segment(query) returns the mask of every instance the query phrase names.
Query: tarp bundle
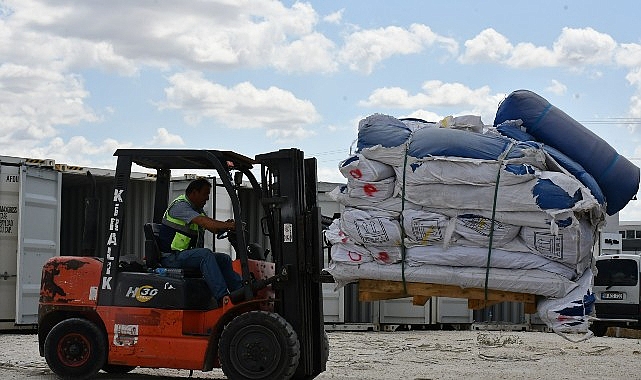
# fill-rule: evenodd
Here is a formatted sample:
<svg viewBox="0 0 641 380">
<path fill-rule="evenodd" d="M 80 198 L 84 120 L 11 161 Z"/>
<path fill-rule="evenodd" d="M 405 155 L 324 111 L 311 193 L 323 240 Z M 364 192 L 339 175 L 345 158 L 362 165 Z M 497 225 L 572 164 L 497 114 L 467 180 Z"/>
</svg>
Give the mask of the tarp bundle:
<svg viewBox="0 0 641 380">
<path fill-rule="evenodd" d="M 548 145 L 550 138 L 531 138 L 521 127 L 530 117 L 506 110 L 512 100 L 501 103 L 502 126 L 498 128 L 484 126 L 478 116 L 449 117 L 438 122 L 429 122 L 417 119 L 397 119 L 389 115 L 375 114 L 360 121 L 356 153 L 338 166 L 348 183 L 336 188 L 330 195 L 346 207 L 344 213 L 330 227 L 326 235 L 332 245 L 332 262 L 329 269 L 339 286 L 361 278 L 428 282 L 529 293 L 562 299 L 580 283 L 589 282 L 593 246 L 606 212 L 625 206 L 628 191 L 612 192 L 607 173 L 594 174 L 590 166 L 574 160 L 575 154 L 564 149 L 563 144 Z M 638 187 L 638 167 L 610 164 L 617 173 L 635 176 Z M 600 141 L 585 138 L 574 141 L 574 150 L 581 151 Z M 598 151 L 591 153 L 592 160 L 599 160 Z M 616 155 L 606 149 L 609 159 Z"/>
<path fill-rule="evenodd" d="M 638 190 L 640 175 L 639 169 L 624 157 L 620 156 L 609 144 L 575 120 L 540 96 L 528 90 L 519 90 L 513 92 L 499 105 L 494 122 L 495 127 L 509 121 L 521 120 L 521 130 L 533 138 L 527 139 L 538 141 L 546 144 L 561 152 L 581 166 L 595 179 L 604 195 L 607 203 L 607 215 L 612 215 L 621 210 L 636 194 Z"/>
</svg>

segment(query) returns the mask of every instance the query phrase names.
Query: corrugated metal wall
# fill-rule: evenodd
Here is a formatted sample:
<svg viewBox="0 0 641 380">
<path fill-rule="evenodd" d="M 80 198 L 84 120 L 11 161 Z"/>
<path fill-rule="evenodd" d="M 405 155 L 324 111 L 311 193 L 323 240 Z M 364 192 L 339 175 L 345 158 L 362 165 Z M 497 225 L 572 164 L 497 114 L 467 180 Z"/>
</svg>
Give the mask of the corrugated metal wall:
<svg viewBox="0 0 641 380">
<path fill-rule="evenodd" d="M 73 174 L 63 174 L 61 221 L 61 255 L 80 255 L 82 251 L 82 239 L 84 226 L 85 198 L 94 196 L 90 183 L 85 175 Z M 134 254 L 140 258 L 144 257 L 144 241 L 143 224 L 152 220 L 153 216 L 153 203 L 155 187 L 155 182 L 150 180 L 134 180 L 129 183 L 128 194 L 128 200 L 124 211 L 127 216 L 123 235 L 121 255 Z M 95 197 L 99 199 L 100 205 L 100 210 L 98 218 L 98 233 L 96 245 L 96 257 L 101 255 L 100 249 L 106 245 L 108 215 L 113 195 L 114 181 L 112 177 L 96 177 L 96 190 Z"/>
<path fill-rule="evenodd" d="M 520 324 L 526 322 L 525 319 L 524 307 L 522 303 L 512 302 L 504 302 L 482 310 L 475 310 L 473 313 L 473 318 L 475 322 L 499 322 Z"/>
</svg>

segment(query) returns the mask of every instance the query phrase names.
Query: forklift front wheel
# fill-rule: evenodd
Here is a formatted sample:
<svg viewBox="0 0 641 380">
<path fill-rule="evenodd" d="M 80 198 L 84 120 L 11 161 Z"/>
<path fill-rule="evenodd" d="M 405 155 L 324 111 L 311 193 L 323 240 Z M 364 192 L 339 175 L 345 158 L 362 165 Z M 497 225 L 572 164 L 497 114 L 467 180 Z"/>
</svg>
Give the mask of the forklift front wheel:
<svg viewBox="0 0 641 380">
<path fill-rule="evenodd" d="M 264 311 L 250 311 L 235 318 L 224 328 L 219 343 L 219 354 L 221 366 L 224 373 L 230 380 L 243 379 L 261 380 L 280 379 L 290 379 L 294 374 L 297 368 L 300 355 L 300 344 L 296 333 L 288 322 L 278 314 Z"/>
<path fill-rule="evenodd" d="M 54 373 L 63 378 L 69 377 L 86 379 L 94 377 L 106 362 L 107 357 L 106 344 L 106 339 L 103 332 L 93 323 L 87 320 L 79 318 L 70 318 L 55 325 L 46 337 L 44 347 L 44 355 L 47 363 Z"/>
</svg>

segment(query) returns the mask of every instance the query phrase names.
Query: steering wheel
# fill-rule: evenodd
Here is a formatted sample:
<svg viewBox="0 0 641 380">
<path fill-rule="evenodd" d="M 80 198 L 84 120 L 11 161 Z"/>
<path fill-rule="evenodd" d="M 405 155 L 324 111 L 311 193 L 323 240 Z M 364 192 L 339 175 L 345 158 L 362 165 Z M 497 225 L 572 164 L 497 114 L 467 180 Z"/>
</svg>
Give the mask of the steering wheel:
<svg viewBox="0 0 641 380">
<path fill-rule="evenodd" d="M 248 243 L 249 234 L 245 227 L 245 223 L 243 223 L 243 227 L 242 232 L 244 235 L 246 244 L 248 244 L 247 249 L 247 253 L 249 258 L 259 260 L 265 260 L 265 256 L 268 251 L 264 251 L 262 247 L 255 243 Z M 216 233 L 216 239 L 228 239 L 233 248 L 238 252 L 237 240 L 237 234 L 235 229 Z"/>
<path fill-rule="evenodd" d="M 216 233 L 216 239 L 222 240 L 223 239 L 227 239 L 233 248 L 237 251 L 238 251 L 237 240 L 238 242 L 236 230 L 232 229 L 233 230 L 227 230 Z M 244 229 L 242 230 L 246 238 L 248 237 L 248 232 Z"/>
<path fill-rule="evenodd" d="M 228 230 L 221 231 L 216 233 L 216 239 L 222 240 L 223 239 L 229 239 L 231 244 L 235 247 L 236 240 L 236 228 Z M 246 223 L 242 221 L 242 230 L 246 237 L 248 236 L 248 232 L 246 229 Z"/>
</svg>

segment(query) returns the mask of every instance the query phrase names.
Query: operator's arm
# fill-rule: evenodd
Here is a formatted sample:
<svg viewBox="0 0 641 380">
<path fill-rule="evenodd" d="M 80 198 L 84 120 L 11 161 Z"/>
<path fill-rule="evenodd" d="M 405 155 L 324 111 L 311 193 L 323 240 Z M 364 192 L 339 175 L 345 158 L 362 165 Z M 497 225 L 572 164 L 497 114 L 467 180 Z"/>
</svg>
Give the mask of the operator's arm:
<svg viewBox="0 0 641 380">
<path fill-rule="evenodd" d="M 235 224 L 234 220 L 221 221 L 213 219 L 206 216 L 200 215 L 193 218 L 191 222 L 196 224 L 201 227 L 213 233 L 217 233 L 226 231 L 231 230 L 235 228 Z"/>
</svg>

